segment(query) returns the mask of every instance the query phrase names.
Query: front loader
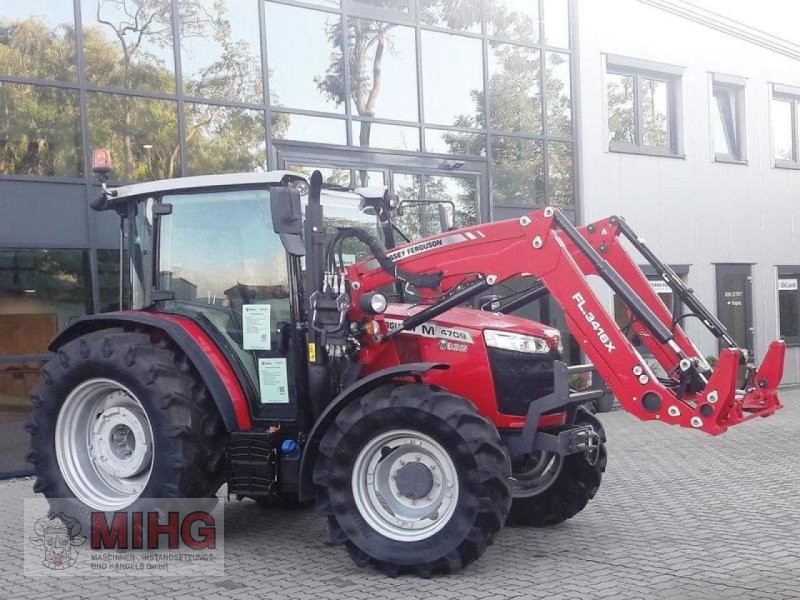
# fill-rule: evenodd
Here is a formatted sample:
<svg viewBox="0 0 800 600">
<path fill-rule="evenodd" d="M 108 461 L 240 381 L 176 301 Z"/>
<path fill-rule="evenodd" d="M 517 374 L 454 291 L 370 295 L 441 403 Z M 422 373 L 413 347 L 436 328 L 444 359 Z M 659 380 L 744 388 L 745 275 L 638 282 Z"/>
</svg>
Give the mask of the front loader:
<svg viewBox="0 0 800 600">
<path fill-rule="evenodd" d="M 671 270 L 617 216 L 577 228 L 556 208 L 548 207 L 518 218 L 452 230 L 443 218 L 441 234 L 397 245 L 401 233 L 393 221 L 400 200 L 382 189 L 346 190 L 324 187 L 318 172 L 308 179 L 291 171 L 182 178 L 104 190 L 92 208 L 117 211 L 121 225 L 121 294 L 116 310 L 75 321 L 52 342 L 53 356 L 34 395 L 31 459 L 37 474 L 34 489 L 48 497 L 55 511 L 79 517 L 95 511 L 131 511 L 157 497 L 212 497 L 225 482 L 229 497 L 256 499 L 260 504 L 314 501 L 327 522 L 332 543 L 344 545 L 357 565 L 371 564 L 388 574 L 454 572 L 480 557 L 505 524 L 551 526 L 577 515 L 597 493 L 606 464 L 605 431 L 589 406 L 604 390 L 571 390 L 569 377 L 592 370 L 633 416 L 716 434 L 753 417 L 770 415 L 781 406 L 776 392 L 783 370 L 784 344 L 773 341 L 759 367 Z M 712 369 L 653 290 L 622 243 L 623 239 L 655 269 L 679 300 L 726 346 Z M 507 313 L 548 294 L 562 307 L 569 329 L 591 364 L 567 366 L 562 360 L 560 331 Z M 658 376 L 606 311 L 589 284 L 590 275 L 604 281 L 628 308 L 634 333 L 664 371 Z M 508 282 L 523 277 L 536 282 L 527 289 L 504 297 L 486 296 Z"/>
</svg>

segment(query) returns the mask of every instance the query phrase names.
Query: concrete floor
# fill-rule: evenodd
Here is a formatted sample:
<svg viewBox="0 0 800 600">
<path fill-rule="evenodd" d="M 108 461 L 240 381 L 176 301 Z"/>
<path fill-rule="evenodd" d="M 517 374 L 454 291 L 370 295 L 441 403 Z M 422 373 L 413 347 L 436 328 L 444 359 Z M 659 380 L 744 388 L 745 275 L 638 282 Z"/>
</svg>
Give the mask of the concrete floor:
<svg viewBox="0 0 800 600">
<path fill-rule="evenodd" d="M 786 408 L 774 416 L 742 425 L 717 438 L 656 423 L 640 423 L 621 411 L 602 416 L 609 435 L 609 464 L 602 488 L 586 510 L 568 523 L 548 529 L 507 528 L 478 562 L 459 574 L 425 580 L 410 576 L 391 580 L 372 570 L 355 567 L 341 548 L 327 545 L 324 522 L 311 510 L 290 511 L 261 510 L 251 502 L 227 503 L 225 530 L 225 576 L 214 578 L 25 578 L 22 566 L 22 499 L 33 496 L 30 479 L 0 483 L 0 535 L 5 542 L 0 549 L 1 597 L 18 599 L 69 598 L 176 598 L 409 599 L 541 598 L 550 600 L 608 598 L 717 600 L 726 598 L 795 600 L 800 598 L 800 544 L 798 434 L 800 427 L 800 392 L 783 393 Z"/>
</svg>

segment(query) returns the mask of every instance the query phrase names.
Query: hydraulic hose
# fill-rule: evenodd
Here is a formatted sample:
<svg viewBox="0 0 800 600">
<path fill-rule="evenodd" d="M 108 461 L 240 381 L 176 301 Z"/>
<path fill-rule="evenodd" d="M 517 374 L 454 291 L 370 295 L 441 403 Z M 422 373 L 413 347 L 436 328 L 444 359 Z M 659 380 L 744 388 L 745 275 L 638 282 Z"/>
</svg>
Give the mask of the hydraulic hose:
<svg viewBox="0 0 800 600">
<path fill-rule="evenodd" d="M 366 231 L 359 228 L 349 228 L 341 233 L 342 237 L 354 237 L 363 243 L 368 246 L 374 257 L 382 268 L 396 278 L 419 288 L 437 288 L 441 282 L 444 274 L 439 270 L 428 273 L 416 273 L 410 272 L 397 265 L 387 254 L 383 245 Z"/>
</svg>

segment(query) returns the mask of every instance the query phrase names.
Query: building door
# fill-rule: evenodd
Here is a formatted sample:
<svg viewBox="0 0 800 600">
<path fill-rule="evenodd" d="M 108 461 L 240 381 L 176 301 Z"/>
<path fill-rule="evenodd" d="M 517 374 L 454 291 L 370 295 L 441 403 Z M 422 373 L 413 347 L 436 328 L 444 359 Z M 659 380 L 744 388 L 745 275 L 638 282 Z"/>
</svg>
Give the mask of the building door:
<svg viewBox="0 0 800 600">
<path fill-rule="evenodd" d="M 754 347 L 754 334 L 752 304 L 752 268 L 750 264 L 716 264 L 717 315 L 720 320 L 727 328 L 731 336 L 740 346 L 752 351 Z"/>
<path fill-rule="evenodd" d="M 397 194 L 403 203 L 402 214 L 397 217 L 397 225 L 413 239 L 439 232 L 437 211 L 431 203 L 442 202 L 452 207 L 455 227 L 461 227 L 489 220 L 488 181 L 485 162 L 401 154 L 382 153 L 349 149 L 333 149 L 302 146 L 284 142 L 276 144 L 276 168 L 311 174 L 315 170 L 320 170 L 326 183 L 354 188 L 360 187 L 387 186 L 391 192 Z"/>
</svg>

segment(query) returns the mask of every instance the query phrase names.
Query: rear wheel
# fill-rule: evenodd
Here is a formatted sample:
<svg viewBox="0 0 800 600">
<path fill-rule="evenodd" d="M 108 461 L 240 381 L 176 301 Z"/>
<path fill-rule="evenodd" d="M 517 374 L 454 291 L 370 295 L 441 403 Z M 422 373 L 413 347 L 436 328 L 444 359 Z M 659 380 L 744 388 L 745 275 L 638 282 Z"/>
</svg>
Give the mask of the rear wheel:
<svg viewBox="0 0 800 600">
<path fill-rule="evenodd" d="M 201 380 L 184 356 L 142 333 L 130 333 L 114 330 L 85 335 L 63 346 L 42 370 L 42 381 L 32 396 L 34 408 L 28 427 L 33 449 L 27 458 L 35 467 L 36 479 L 34 490 L 47 496 L 53 508 L 83 522 L 92 511 L 134 510 L 148 498 L 197 498 L 212 496 L 220 486 L 223 476 L 223 427 L 219 414 Z"/>
<path fill-rule="evenodd" d="M 514 466 L 512 477 L 512 488 L 514 496 L 507 523 L 513 525 L 541 527 L 559 524 L 573 517 L 583 510 L 598 491 L 607 462 L 604 431 L 598 419 L 581 407 L 576 415 L 576 423 L 582 425 L 592 425 L 599 438 L 597 446 L 590 451 L 564 456 L 544 452 L 534 453 L 524 462 Z"/>
<path fill-rule="evenodd" d="M 468 401 L 438 388 L 420 384 L 392 385 L 373 390 L 345 408 L 324 436 L 314 473 L 320 512 L 328 517 L 329 534 L 333 543 L 345 544 L 353 560 L 360 565 L 373 564 L 382 571 L 392 576 L 407 572 L 428 576 L 434 573 L 455 571 L 477 559 L 493 540 L 505 521 L 511 498 L 508 482 L 510 464 L 495 427 L 478 414 Z"/>
</svg>

